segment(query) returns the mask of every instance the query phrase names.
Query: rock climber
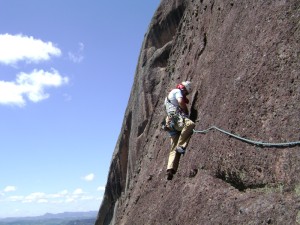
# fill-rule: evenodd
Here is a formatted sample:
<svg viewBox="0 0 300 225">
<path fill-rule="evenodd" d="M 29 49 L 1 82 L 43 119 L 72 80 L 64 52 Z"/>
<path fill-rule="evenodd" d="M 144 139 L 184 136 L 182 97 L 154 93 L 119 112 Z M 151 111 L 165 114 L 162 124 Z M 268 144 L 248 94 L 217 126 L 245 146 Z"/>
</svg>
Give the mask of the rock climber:
<svg viewBox="0 0 300 225">
<path fill-rule="evenodd" d="M 191 93 L 192 89 L 190 81 L 184 81 L 176 86 L 176 88 L 171 91 L 165 99 L 164 105 L 165 105 L 167 116 L 165 120 L 165 126 L 169 133 L 171 138 L 171 149 L 169 155 L 167 167 L 167 179 L 172 180 L 174 174 L 177 172 L 180 156 L 184 154 L 189 141 L 193 133 L 195 125 L 193 121 L 189 119 L 189 114 L 187 105 L 189 101 L 186 96 Z"/>
</svg>

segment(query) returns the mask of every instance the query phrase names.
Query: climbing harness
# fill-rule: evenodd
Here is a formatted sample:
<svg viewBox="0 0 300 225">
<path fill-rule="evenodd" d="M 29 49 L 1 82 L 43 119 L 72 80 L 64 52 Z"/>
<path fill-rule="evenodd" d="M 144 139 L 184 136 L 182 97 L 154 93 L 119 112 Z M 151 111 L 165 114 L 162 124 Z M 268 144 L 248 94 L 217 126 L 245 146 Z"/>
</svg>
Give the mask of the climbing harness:
<svg viewBox="0 0 300 225">
<path fill-rule="evenodd" d="M 297 145 L 300 145 L 300 141 L 289 142 L 281 143 L 272 143 L 257 141 L 252 140 L 240 137 L 241 136 L 236 135 L 224 130 L 219 128 L 215 126 L 211 126 L 211 127 L 205 130 L 193 130 L 194 133 L 200 133 L 205 134 L 209 132 L 211 130 L 216 130 L 230 136 L 242 141 L 255 145 L 263 147 L 289 147 Z"/>
</svg>

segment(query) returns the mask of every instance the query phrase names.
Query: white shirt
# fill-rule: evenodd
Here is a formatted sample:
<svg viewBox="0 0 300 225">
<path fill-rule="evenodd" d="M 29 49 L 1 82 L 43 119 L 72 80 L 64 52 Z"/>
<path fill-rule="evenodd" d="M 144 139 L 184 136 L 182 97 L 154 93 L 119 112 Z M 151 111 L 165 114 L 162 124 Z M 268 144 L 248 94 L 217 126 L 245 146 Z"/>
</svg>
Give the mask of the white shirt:
<svg viewBox="0 0 300 225">
<path fill-rule="evenodd" d="M 179 108 L 178 98 L 183 98 L 183 96 L 181 92 L 181 90 L 177 89 L 173 89 L 168 95 L 168 97 L 166 98 L 164 103 L 166 107 L 166 110 L 168 114 L 172 112 L 176 112 L 177 108 L 178 106 Z"/>
<path fill-rule="evenodd" d="M 177 99 L 179 98 L 183 98 L 183 96 L 181 92 L 182 91 L 178 89 L 174 89 L 169 93 L 168 98 L 171 103 L 172 104 L 176 106 L 179 106 L 178 101 Z"/>
</svg>

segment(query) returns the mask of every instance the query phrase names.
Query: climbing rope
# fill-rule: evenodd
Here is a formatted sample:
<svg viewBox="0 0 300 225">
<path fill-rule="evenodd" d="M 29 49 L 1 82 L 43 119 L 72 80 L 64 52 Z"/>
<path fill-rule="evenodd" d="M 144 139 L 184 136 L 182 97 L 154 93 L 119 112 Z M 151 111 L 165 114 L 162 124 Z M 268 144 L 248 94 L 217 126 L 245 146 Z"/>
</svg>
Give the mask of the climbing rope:
<svg viewBox="0 0 300 225">
<path fill-rule="evenodd" d="M 289 147 L 297 145 L 300 145 L 300 141 L 291 142 L 279 143 L 271 143 L 258 141 L 254 141 L 249 139 L 243 138 L 237 135 L 231 133 L 227 131 L 221 129 L 215 126 L 213 126 L 205 130 L 193 130 L 195 134 L 196 133 L 202 133 L 204 134 L 209 132 L 209 131 L 214 129 L 225 134 L 235 138 L 242 141 L 255 145 L 263 147 Z"/>
</svg>

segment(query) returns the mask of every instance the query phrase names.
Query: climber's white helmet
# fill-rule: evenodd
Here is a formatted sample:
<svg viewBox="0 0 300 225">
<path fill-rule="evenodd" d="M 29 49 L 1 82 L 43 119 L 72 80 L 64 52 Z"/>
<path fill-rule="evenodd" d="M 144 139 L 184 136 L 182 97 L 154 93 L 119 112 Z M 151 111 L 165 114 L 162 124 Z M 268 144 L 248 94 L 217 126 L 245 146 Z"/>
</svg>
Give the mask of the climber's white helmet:
<svg viewBox="0 0 300 225">
<path fill-rule="evenodd" d="M 191 93 L 192 90 L 191 83 L 190 81 L 183 81 L 181 84 L 184 86 L 188 93 Z"/>
</svg>

